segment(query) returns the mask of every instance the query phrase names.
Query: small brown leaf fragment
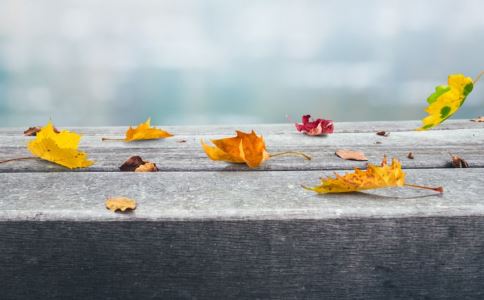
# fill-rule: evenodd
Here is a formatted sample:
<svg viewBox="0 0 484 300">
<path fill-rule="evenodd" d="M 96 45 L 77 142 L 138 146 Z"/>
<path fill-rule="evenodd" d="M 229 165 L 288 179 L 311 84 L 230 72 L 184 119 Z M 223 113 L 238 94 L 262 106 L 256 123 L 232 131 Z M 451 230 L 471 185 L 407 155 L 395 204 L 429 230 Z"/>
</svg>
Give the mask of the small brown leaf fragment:
<svg viewBox="0 0 484 300">
<path fill-rule="evenodd" d="M 467 162 L 463 159 L 460 157 L 456 155 L 453 155 L 449 153 L 451 156 L 451 163 L 454 168 L 469 168 L 469 166 Z"/>
<path fill-rule="evenodd" d="M 363 152 L 359 151 L 349 150 L 340 149 L 342 150 L 337 150 L 335 154 L 339 157 L 346 160 L 364 161 L 368 161 L 368 159 Z"/>
<path fill-rule="evenodd" d="M 43 128 L 39 126 L 35 126 L 37 127 L 30 127 L 26 130 L 24 131 L 24 135 L 27 136 L 36 136 L 38 132 Z M 54 127 L 53 129 L 55 133 L 60 133 L 60 131 L 56 128 Z"/>
<path fill-rule="evenodd" d="M 142 160 L 143 159 L 139 156 L 132 156 L 125 162 L 120 166 L 120 170 L 123 171 L 128 171 L 132 172 L 142 165 L 144 165 L 146 162 Z"/>
<path fill-rule="evenodd" d="M 382 144 L 382 142 L 380 141 L 376 141 L 375 144 Z"/>
<path fill-rule="evenodd" d="M 159 171 L 155 163 L 147 162 L 146 163 L 141 165 L 135 169 L 135 172 L 155 172 Z"/>
<path fill-rule="evenodd" d="M 184 140 L 181 140 L 177 141 L 177 143 L 185 143 L 188 141 Z"/>
<path fill-rule="evenodd" d="M 380 131 L 376 133 L 377 135 L 387 137 L 390 135 L 390 132 L 382 131 Z"/>
<path fill-rule="evenodd" d="M 108 198 L 105 203 L 106 208 L 114 212 L 118 211 L 125 212 L 127 211 L 136 209 L 137 204 L 135 200 L 125 197 L 111 197 L 113 198 Z"/>
<path fill-rule="evenodd" d="M 470 121 L 477 122 L 484 122 L 484 116 L 480 116 L 478 117 L 470 120 Z"/>
<path fill-rule="evenodd" d="M 412 152 L 409 152 L 407 156 L 408 159 L 414 159 L 414 156 Z"/>
</svg>

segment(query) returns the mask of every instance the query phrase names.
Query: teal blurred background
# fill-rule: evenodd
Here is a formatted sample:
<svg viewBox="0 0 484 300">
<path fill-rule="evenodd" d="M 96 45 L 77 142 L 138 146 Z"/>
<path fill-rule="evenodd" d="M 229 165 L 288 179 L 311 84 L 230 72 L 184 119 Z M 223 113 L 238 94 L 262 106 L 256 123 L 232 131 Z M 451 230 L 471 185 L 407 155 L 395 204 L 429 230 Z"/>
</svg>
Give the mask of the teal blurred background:
<svg viewBox="0 0 484 300">
<path fill-rule="evenodd" d="M 58 125 L 120 125 L 137 124 L 150 116 L 156 124 L 217 124 L 287 122 L 287 115 L 294 120 L 306 113 L 339 121 L 420 119 L 424 116 L 425 100 L 436 85 L 445 83 L 448 74 L 460 72 L 473 77 L 484 69 L 484 2 L 475 0 L 450 1 L 386 0 L 348 1 L 218 0 L 0 0 L 0 126 L 27 126 L 43 124 L 50 118 Z M 456 117 L 467 118 L 484 115 L 484 86 L 478 85 Z"/>
</svg>

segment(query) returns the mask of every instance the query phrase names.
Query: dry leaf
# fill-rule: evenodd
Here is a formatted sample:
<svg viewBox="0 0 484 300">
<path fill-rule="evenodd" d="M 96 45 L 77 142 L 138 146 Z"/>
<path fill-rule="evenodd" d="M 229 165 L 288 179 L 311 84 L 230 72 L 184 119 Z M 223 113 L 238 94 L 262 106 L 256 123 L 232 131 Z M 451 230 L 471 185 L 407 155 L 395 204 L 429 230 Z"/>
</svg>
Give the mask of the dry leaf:
<svg viewBox="0 0 484 300">
<path fill-rule="evenodd" d="M 114 197 L 107 199 L 105 203 L 106 208 L 114 212 L 119 211 L 123 212 L 136 209 L 137 204 L 135 200 L 129 198 L 123 197 Z"/>
<path fill-rule="evenodd" d="M 269 155 L 266 150 L 265 142 L 261 136 L 257 136 L 255 132 L 247 133 L 236 131 L 236 136 L 234 137 L 214 140 L 211 142 L 216 146 L 211 146 L 201 141 L 204 150 L 209 158 L 213 160 L 219 160 L 234 163 L 244 163 L 253 168 L 257 167 L 262 164 L 265 160 L 269 159 Z"/>
<path fill-rule="evenodd" d="M 40 126 L 35 126 L 37 127 L 31 127 L 24 131 L 24 135 L 27 136 L 36 136 L 38 132 L 42 129 Z M 59 133 L 59 130 L 55 127 L 53 127 L 53 129 L 55 133 Z"/>
<path fill-rule="evenodd" d="M 454 168 L 469 168 L 469 166 L 467 162 L 463 159 L 460 157 L 456 155 L 453 155 L 449 153 L 451 157 L 451 163 Z"/>
<path fill-rule="evenodd" d="M 471 121 L 476 122 L 484 122 L 484 116 L 480 116 L 474 119 L 471 119 Z"/>
<path fill-rule="evenodd" d="M 141 165 L 137 168 L 136 167 L 135 172 L 158 172 L 159 170 L 156 165 L 155 163 L 147 162 L 146 163 Z"/>
<path fill-rule="evenodd" d="M 184 140 L 181 140 L 177 141 L 177 143 L 185 143 L 188 141 Z"/>
<path fill-rule="evenodd" d="M 319 119 L 313 120 L 315 121 L 310 121 L 311 115 L 303 115 L 301 124 L 297 123 L 295 125 L 297 130 L 311 136 L 324 135 L 333 133 L 334 129 L 333 121 L 329 120 Z"/>
<path fill-rule="evenodd" d="M 368 160 L 364 153 L 360 151 L 346 150 L 337 150 L 335 154 L 339 157 L 346 160 L 366 161 Z"/>
<path fill-rule="evenodd" d="M 71 169 L 91 166 L 95 162 L 88 160 L 87 153 L 78 151 L 78 147 L 81 137 L 79 134 L 65 130 L 58 133 L 55 132 L 52 123 L 50 122 L 38 132 L 35 139 L 28 144 L 28 149 L 36 156 L 42 159 L 53 162 Z"/>
<path fill-rule="evenodd" d="M 157 172 L 158 170 L 156 164 L 150 162 L 144 161 L 143 160 L 140 156 L 132 156 L 120 166 L 120 170 L 122 171 L 135 172 Z"/>
<path fill-rule="evenodd" d="M 460 74 L 453 74 L 448 77 L 448 85 L 441 85 L 436 87 L 434 93 L 428 97 L 427 101 L 429 105 L 425 110 L 429 115 L 422 120 L 423 124 L 418 130 L 427 130 L 440 124 L 457 112 L 473 89 L 474 85 L 473 79 Z"/>
<path fill-rule="evenodd" d="M 160 139 L 170 137 L 174 135 L 166 131 L 159 129 L 155 127 L 151 127 L 150 123 L 152 118 L 148 118 L 145 122 L 140 124 L 135 128 L 130 127 L 126 132 L 126 136 L 125 141 L 128 142 L 140 140 L 149 140 Z"/>
<path fill-rule="evenodd" d="M 389 187 L 403 186 L 405 183 L 405 173 L 402 171 L 400 162 L 396 159 L 392 159 L 392 165 L 388 165 L 385 157 L 382 162 L 381 166 L 376 166 L 372 164 L 368 164 L 367 170 L 363 171 L 355 167 L 355 173 L 348 173 L 343 176 L 336 174 L 334 179 L 330 177 L 321 179 L 321 185 L 314 187 L 304 187 L 307 189 L 320 193 L 339 193 L 352 192 L 371 189 L 375 189 Z"/>
<path fill-rule="evenodd" d="M 408 159 L 414 159 L 414 156 L 412 152 L 409 152 L 407 156 Z"/>
<path fill-rule="evenodd" d="M 380 131 L 376 133 L 377 135 L 387 137 L 391 134 L 390 133 L 385 131 Z"/>
</svg>

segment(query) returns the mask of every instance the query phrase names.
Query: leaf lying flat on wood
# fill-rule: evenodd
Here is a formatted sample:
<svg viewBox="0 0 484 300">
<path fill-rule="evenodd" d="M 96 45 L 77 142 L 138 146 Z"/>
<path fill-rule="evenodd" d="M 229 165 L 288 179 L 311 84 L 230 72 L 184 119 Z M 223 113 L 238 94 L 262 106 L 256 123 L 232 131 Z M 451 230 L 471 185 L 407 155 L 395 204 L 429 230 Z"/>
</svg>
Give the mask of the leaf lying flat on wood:
<svg viewBox="0 0 484 300">
<path fill-rule="evenodd" d="M 314 191 L 319 194 L 334 193 L 344 193 L 391 187 L 400 187 L 405 186 L 435 191 L 443 194 L 443 187 L 431 187 L 409 184 L 405 182 L 405 174 L 400 163 L 397 159 L 393 158 L 391 165 L 388 165 L 386 157 L 385 156 L 380 166 L 368 164 L 367 170 L 361 170 L 356 167 L 354 173 L 348 173 L 344 175 L 340 175 L 336 173 L 334 178 L 330 177 L 322 178 L 320 185 L 313 187 L 302 186 L 303 188 Z"/>
<path fill-rule="evenodd" d="M 125 212 L 127 211 L 136 209 L 137 204 L 135 200 L 125 197 L 114 197 L 107 199 L 105 203 L 106 208 L 114 212 L 118 211 Z"/>
<path fill-rule="evenodd" d="M 476 122 L 484 122 L 484 116 L 480 116 L 474 119 L 471 119 L 471 121 Z"/>
<path fill-rule="evenodd" d="M 152 163 L 147 161 L 143 161 L 143 159 L 139 156 L 132 156 L 119 167 L 121 171 L 134 172 L 155 172 L 159 171 L 155 163 Z"/>
<path fill-rule="evenodd" d="M 346 160 L 364 161 L 368 161 L 368 159 L 363 152 L 359 151 L 349 150 L 340 149 L 342 150 L 337 150 L 335 154 L 339 157 Z"/>
<path fill-rule="evenodd" d="M 40 158 L 63 166 L 71 169 L 78 168 L 83 168 L 91 166 L 95 162 L 88 160 L 87 153 L 78 151 L 78 147 L 81 137 L 79 134 L 65 130 L 59 133 L 55 132 L 53 124 L 49 121 L 47 125 L 40 130 L 36 136 L 36 138 L 29 142 L 28 149 L 36 156 Z"/>
<path fill-rule="evenodd" d="M 450 154 L 451 156 L 451 163 L 454 168 L 469 168 L 469 166 L 467 162 L 459 156 Z"/>
<path fill-rule="evenodd" d="M 390 133 L 385 131 L 380 131 L 376 133 L 377 135 L 387 137 L 391 134 Z"/>
</svg>

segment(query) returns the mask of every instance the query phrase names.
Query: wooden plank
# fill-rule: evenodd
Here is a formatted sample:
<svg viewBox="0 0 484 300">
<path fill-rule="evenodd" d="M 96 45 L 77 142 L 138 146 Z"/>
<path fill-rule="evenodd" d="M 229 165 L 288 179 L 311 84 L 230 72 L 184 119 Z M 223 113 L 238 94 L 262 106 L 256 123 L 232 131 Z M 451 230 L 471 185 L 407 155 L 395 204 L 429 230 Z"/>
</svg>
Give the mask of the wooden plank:
<svg viewBox="0 0 484 300">
<path fill-rule="evenodd" d="M 320 176 L 332 175 L 332 172 L 309 171 L 289 172 L 187 172 L 129 173 L 28 173 L 0 174 L 1 187 L 4 192 L 0 198 L 0 221 L 101 221 L 218 220 L 277 220 L 355 218 L 397 218 L 431 216 L 484 216 L 484 200 L 480 190 L 484 184 L 484 169 L 442 169 L 438 170 L 407 170 L 407 182 L 431 186 L 443 186 L 446 192 L 442 195 L 430 191 L 407 188 L 375 190 L 362 193 L 319 195 L 301 188 L 299 184 L 316 185 Z M 137 199 L 139 206 L 132 214 L 114 214 L 104 207 L 105 198 L 118 195 Z"/>
<path fill-rule="evenodd" d="M 253 129 L 268 134 L 281 134 L 294 133 L 295 129 L 293 123 L 282 123 L 278 124 L 254 124 L 224 125 L 208 125 L 186 126 L 169 126 L 157 125 L 177 135 L 229 135 L 233 133 L 235 129 L 249 131 Z M 389 132 L 412 131 L 421 126 L 421 121 L 415 120 L 409 121 L 379 121 L 357 122 L 335 122 L 335 133 L 359 133 L 385 131 Z M 125 131 L 130 126 L 119 126 L 115 127 L 59 127 L 62 129 L 69 129 L 83 134 L 86 136 L 96 136 L 100 137 L 109 136 L 123 136 Z M 446 122 L 435 128 L 431 131 L 463 129 L 484 129 L 484 124 L 465 120 L 447 120 Z M 29 127 L 25 128 L 0 128 L 0 137 L 7 136 L 19 136 L 23 135 L 23 131 Z M 37 125 L 41 124 L 32 124 L 32 126 Z"/>
<path fill-rule="evenodd" d="M 423 132 L 407 131 L 391 133 L 388 137 L 379 136 L 374 133 L 337 133 L 327 137 L 310 137 L 294 132 L 272 134 L 261 131 L 264 136 L 269 152 L 292 151 L 302 151 L 313 157 L 313 161 L 305 161 L 300 158 L 279 158 L 268 161 L 260 170 L 318 170 L 351 169 L 355 167 L 364 167 L 366 163 L 360 162 L 345 161 L 335 156 L 335 151 L 339 149 L 363 150 L 373 163 L 379 163 L 384 155 L 391 157 L 397 157 L 402 160 L 404 168 L 449 168 L 450 160 L 449 152 L 459 155 L 468 161 L 471 167 L 484 167 L 484 129 L 457 129 L 455 130 L 436 130 Z M 80 148 L 88 153 L 96 162 L 94 166 L 79 171 L 118 171 L 118 167 L 131 155 L 140 155 L 145 159 L 157 163 L 162 170 L 168 171 L 241 170 L 248 169 L 242 165 L 234 165 L 208 160 L 201 147 L 200 141 L 223 137 L 223 135 L 199 135 L 191 134 L 163 140 L 126 143 L 122 142 L 102 142 L 98 136 L 87 136 L 82 140 Z M 0 141 L 0 159 L 29 156 L 26 145 L 30 138 L 21 136 L 5 136 Z M 0 172 L 53 171 L 66 171 L 65 168 L 48 163 L 33 160 L 20 162 L 0 164 Z M 406 158 L 409 151 L 415 155 L 413 160 Z M 179 144 L 180 140 L 187 141 Z"/>
<path fill-rule="evenodd" d="M 472 217 L 336 219 L 283 221 L 273 220 L 154 222 L 0 222 L 0 293 L 3 299 L 303 299 L 481 299 L 484 294 L 484 241 L 481 237 L 484 230 L 484 217 Z"/>
</svg>

